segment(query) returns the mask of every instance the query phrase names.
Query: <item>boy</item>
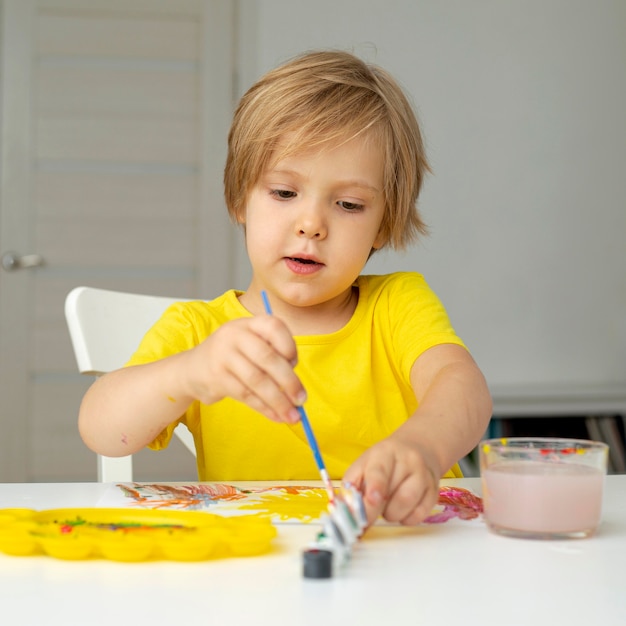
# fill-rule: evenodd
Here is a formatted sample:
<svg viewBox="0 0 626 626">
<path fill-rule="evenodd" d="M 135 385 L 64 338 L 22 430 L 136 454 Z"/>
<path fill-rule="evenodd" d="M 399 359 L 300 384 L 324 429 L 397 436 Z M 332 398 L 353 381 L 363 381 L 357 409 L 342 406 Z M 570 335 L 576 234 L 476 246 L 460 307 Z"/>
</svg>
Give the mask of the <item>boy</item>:
<svg viewBox="0 0 626 626">
<path fill-rule="evenodd" d="M 483 434 L 490 416 L 491 402 L 483 376 L 451 326 L 442 305 L 418 273 L 361 276 L 370 254 L 388 245 L 400 250 L 425 229 L 415 206 L 427 165 L 418 124 L 405 96 L 390 75 L 344 52 L 323 51 L 305 54 L 268 73 L 244 95 L 234 115 L 224 179 L 226 203 L 233 219 L 243 227 L 253 276 L 246 292 L 229 291 L 211 302 L 182 303 L 172 306 L 148 333 L 127 367 L 100 378 L 88 391 L 80 408 L 79 429 L 86 444 L 98 453 L 113 456 L 131 454 L 147 445 L 158 450 L 167 445 L 175 426 L 182 420 L 195 436 L 199 480 L 279 480 L 319 478 L 295 407 L 304 403 L 332 479 L 344 478 L 362 489 L 369 522 L 382 515 L 390 521 L 416 525 L 429 514 L 437 499 L 439 477 L 460 475 L 456 461 L 473 448 Z M 275 315 L 264 315 L 261 293 L 266 290 Z"/>
</svg>

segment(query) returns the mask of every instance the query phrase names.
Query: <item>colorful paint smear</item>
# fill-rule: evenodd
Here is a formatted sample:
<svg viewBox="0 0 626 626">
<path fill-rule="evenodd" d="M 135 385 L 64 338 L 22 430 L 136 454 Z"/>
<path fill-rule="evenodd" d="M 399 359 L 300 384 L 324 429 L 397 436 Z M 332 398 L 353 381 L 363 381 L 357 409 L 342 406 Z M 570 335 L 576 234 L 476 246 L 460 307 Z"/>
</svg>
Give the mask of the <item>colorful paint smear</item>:
<svg viewBox="0 0 626 626">
<path fill-rule="evenodd" d="M 328 511 L 328 496 L 325 489 L 320 487 L 283 485 L 244 488 L 222 483 L 177 484 L 157 483 L 124 483 L 117 485 L 126 498 L 130 498 L 133 504 L 143 508 L 157 509 L 208 510 L 219 515 L 253 515 L 271 520 L 276 523 L 308 523 L 318 521 L 322 515 Z M 483 512 L 482 499 L 467 489 L 458 487 L 440 486 L 438 504 L 433 513 L 424 522 L 429 524 L 442 523 L 454 518 L 469 520 L 478 518 Z"/>
<path fill-rule="evenodd" d="M 467 489 L 456 487 L 452 487 L 442 486 L 439 490 L 438 506 L 444 508 L 440 512 L 436 512 L 424 520 L 424 523 L 442 523 L 456 517 L 462 520 L 468 520 L 475 519 L 483 513 L 483 503 L 481 498 Z"/>
<path fill-rule="evenodd" d="M 210 509 L 212 513 L 233 515 L 252 514 L 279 522 L 295 521 L 305 523 L 317 520 L 328 508 L 328 497 L 325 489 L 306 486 L 278 486 L 242 488 L 220 483 L 208 484 L 201 483 L 189 485 L 131 483 L 118 485 L 127 496 L 132 498 L 139 506 L 150 508 L 164 508 L 194 510 Z"/>
</svg>

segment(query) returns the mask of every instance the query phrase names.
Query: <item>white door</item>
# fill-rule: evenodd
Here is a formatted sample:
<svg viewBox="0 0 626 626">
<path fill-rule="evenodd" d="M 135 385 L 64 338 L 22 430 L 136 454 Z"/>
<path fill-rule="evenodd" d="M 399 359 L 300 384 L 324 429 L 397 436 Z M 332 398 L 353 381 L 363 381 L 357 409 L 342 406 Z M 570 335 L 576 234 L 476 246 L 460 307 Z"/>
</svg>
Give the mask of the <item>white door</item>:
<svg viewBox="0 0 626 626">
<path fill-rule="evenodd" d="M 80 399 L 91 381 L 78 375 L 63 314 L 64 297 L 75 285 L 87 285 L 172 296 L 209 298 L 232 286 L 231 249 L 232 232 L 224 206 L 221 183 L 227 132 L 232 110 L 232 4 L 227 0 L 6 0 L 2 2 L 1 58 L 0 249 L 4 267 L 0 271 L 0 482 L 96 479 L 96 460 L 78 438 L 76 420 Z M 187 480 L 195 477 L 195 463 L 177 441 L 170 452 L 136 454 L 135 477 L 144 480 Z"/>
</svg>

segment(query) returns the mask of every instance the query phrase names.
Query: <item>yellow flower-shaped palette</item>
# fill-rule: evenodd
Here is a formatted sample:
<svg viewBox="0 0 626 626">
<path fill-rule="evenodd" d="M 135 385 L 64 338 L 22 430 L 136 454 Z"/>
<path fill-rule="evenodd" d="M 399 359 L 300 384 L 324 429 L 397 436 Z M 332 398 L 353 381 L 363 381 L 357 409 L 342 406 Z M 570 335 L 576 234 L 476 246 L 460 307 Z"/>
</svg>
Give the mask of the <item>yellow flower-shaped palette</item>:
<svg viewBox="0 0 626 626">
<path fill-rule="evenodd" d="M 67 560 L 78 560 L 96 558 L 130 562 L 153 560 L 197 561 L 218 558 L 259 555 L 269 551 L 277 531 L 268 520 L 245 516 L 226 518 L 208 513 L 187 511 L 131 510 L 123 508 L 70 508 L 39 511 L 27 509 L 0 509 L 0 552 L 14 556 L 44 555 Z"/>
</svg>

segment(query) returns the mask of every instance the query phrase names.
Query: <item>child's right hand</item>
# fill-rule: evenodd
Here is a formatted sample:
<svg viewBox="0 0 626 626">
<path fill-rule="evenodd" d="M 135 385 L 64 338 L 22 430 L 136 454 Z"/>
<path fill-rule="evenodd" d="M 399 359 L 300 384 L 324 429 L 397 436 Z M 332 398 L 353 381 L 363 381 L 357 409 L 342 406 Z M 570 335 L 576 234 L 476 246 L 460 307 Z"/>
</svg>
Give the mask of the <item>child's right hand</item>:
<svg viewBox="0 0 626 626">
<path fill-rule="evenodd" d="M 185 354 L 185 382 L 191 396 L 206 404 L 214 403 L 226 397 L 230 397 L 244 403 L 274 421 L 294 423 L 300 419 L 296 406 L 302 404 L 306 398 L 305 390 L 293 369 L 297 361 L 296 345 L 286 325 L 278 318 L 266 315 L 230 321 L 223 325 L 202 343 Z"/>
</svg>

